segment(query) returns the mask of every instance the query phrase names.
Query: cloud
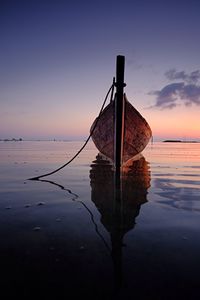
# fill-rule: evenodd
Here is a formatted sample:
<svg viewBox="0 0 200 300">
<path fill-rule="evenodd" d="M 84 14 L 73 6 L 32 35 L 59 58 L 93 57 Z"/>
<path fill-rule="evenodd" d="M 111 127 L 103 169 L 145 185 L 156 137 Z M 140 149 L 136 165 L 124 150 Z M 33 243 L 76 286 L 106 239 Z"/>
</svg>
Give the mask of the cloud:
<svg viewBox="0 0 200 300">
<path fill-rule="evenodd" d="M 196 105 L 200 105 L 200 86 L 198 82 L 200 78 L 200 70 L 194 71 L 188 74 L 184 71 L 176 71 L 176 69 L 171 69 L 164 74 L 168 80 L 172 81 L 177 80 L 183 80 L 180 82 L 171 83 L 165 86 L 160 90 L 154 91 L 149 93 L 149 95 L 156 95 L 155 104 L 150 108 L 156 107 L 162 109 L 171 109 L 182 103 L 186 106 Z"/>
<path fill-rule="evenodd" d="M 167 108 L 173 108 L 176 106 L 176 102 L 178 98 L 180 91 L 184 90 L 183 89 L 184 84 L 183 82 L 181 83 L 173 83 L 166 86 L 162 89 L 158 91 L 151 92 L 152 95 L 156 95 L 156 103 L 154 106 L 158 107 L 162 109 Z"/>
<path fill-rule="evenodd" d="M 190 85 L 185 85 L 183 90 L 182 91 L 180 95 L 181 99 L 191 102 L 196 103 L 194 104 L 200 105 L 200 86 L 199 86 L 192 84 L 188 84 Z"/>
<path fill-rule="evenodd" d="M 191 83 L 196 84 L 200 78 L 200 70 L 197 70 L 192 72 L 188 74 L 184 71 L 176 71 L 176 69 L 169 69 L 165 74 L 166 78 L 171 81 L 176 80 L 182 80 L 187 83 Z"/>
</svg>

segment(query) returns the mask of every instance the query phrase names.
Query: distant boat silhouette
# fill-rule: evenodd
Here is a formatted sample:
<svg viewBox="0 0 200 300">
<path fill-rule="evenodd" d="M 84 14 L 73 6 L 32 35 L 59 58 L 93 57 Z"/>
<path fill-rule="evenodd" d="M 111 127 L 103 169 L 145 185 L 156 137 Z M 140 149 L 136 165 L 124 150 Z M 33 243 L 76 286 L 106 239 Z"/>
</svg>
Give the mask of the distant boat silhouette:
<svg viewBox="0 0 200 300">
<path fill-rule="evenodd" d="M 113 167 L 109 160 L 100 154 L 99 153 L 91 166 L 90 174 L 91 198 L 101 215 L 101 222 L 110 235 L 112 248 L 111 252 L 114 265 L 115 281 L 116 286 L 120 287 L 122 280 L 122 256 L 123 238 L 126 233 L 134 228 L 135 224 L 135 220 L 139 213 L 141 205 L 147 202 L 147 191 L 150 186 L 150 172 L 148 164 L 143 156 L 141 155 L 130 161 L 128 165 L 122 170 L 122 185 L 120 194 L 116 194 L 115 184 L 113 179 L 114 175 Z"/>
</svg>

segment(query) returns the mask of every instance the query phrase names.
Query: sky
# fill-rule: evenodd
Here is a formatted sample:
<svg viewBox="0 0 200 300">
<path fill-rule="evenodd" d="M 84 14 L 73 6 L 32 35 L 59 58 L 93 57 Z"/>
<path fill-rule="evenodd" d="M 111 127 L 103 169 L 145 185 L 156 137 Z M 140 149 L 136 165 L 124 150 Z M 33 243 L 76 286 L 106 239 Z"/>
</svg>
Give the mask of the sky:
<svg viewBox="0 0 200 300">
<path fill-rule="evenodd" d="M 125 81 L 127 85 L 125 91 L 128 99 L 147 121 L 152 129 L 154 140 L 159 140 L 171 138 L 200 140 L 200 123 L 199 119 L 200 97 L 200 4 L 199 0 L 179 1 L 112 0 L 91 1 L 31 0 L 27 1 L 17 0 L 5 0 L 0 3 L 0 138 L 47 139 L 76 139 L 88 137 L 90 127 L 93 121 L 98 114 L 103 101 L 115 75 L 116 61 L 116 55 L 125 55 Z"/>
</svg>

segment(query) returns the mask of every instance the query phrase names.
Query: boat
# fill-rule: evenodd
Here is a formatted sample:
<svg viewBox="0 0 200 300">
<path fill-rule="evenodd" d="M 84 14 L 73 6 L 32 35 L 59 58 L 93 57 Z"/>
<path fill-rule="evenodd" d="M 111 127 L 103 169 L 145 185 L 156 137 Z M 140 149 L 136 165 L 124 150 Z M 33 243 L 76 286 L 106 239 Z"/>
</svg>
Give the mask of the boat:
<svg viewBox="0 0 200 300">
<path fill-rule="evenodd" d="M 94 121 L 91 127 L 90 132 L 93 141 L 95 145 L 99 151 L 101 153 L 110 159 L 115 163 L 116 155 L 117 148 L 121 148 L 119 153 L 120 159 L 120 167 L 133 157 L 138 154 L 142 152 L 147 145 L 150 140 L 152 136 L 152 132 L 150 126 L 140 113 L 133 106 L 127 99 L 125 92 L 120 96 L 117 90 L 115 96 L 110 102 L 103 110 L 100 114 Z M 117 108 L 117 102 L 120 102 L 121 107 L 120 116 L 118 115 Z M 115 86 L 119 87 L 125 86 L 123 82 L 116 82 Z M 121 120 L 120 129 L 119 133 L 116 132 L 118 124 L 115 123 Z M 116 140 L 118 135 L 118 141 L 119 139 L 118 145 Z"/>
</svg>

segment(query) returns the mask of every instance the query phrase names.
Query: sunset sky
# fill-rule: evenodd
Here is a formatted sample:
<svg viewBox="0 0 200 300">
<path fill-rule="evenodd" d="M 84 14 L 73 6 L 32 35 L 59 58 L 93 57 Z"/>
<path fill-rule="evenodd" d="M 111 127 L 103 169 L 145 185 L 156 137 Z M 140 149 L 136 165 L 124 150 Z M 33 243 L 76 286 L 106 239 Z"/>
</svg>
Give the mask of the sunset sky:
<svg viewBox="0 0 200 300">
<path fill-rule="evenodd" d="M 92 123 L 99 111 L 105 96 L 115 74 L 115 66 L 116 56 L 120 54 L 125 56 L 126 60 L 125 70 L 126 94 L 128 99 L 145 118 L 151 127 L 155 140 L 170 138 L 191 139 L 200 139 L 200 123 L 199 119 L 200 101 L 200 4 L 199 0 L 179 1 L 116 0 L 86 1 L 37 0 L 31 1 L 12 0 L 8 1 L 4 0 L 0 5 L 0 138 L 47 139 L 75 139 L 87 137 Z"/>
</svg>

